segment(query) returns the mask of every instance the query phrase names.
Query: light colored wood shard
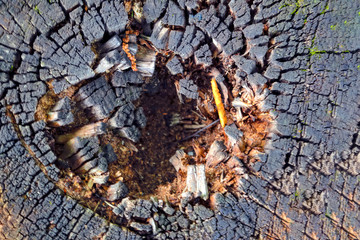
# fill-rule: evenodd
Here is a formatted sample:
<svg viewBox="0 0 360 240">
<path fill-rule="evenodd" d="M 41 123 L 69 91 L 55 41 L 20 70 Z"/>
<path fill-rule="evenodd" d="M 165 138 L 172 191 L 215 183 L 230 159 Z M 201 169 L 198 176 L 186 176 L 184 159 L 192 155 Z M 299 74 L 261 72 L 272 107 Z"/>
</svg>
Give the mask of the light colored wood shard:
<svg viewBox="0 0 360 240">
<path fill-rule="evenodd" d="M 217 83 L 214 77 L 213 79 L 212 77 L 211 84 L 214 97 L 215 103 L 217 107 L 218 112 L 221 125 L 224 128 L 227 122 L 227 119 L 225 110 L 221 97 L 221 95 L 218 88 Z"/>
</svg>

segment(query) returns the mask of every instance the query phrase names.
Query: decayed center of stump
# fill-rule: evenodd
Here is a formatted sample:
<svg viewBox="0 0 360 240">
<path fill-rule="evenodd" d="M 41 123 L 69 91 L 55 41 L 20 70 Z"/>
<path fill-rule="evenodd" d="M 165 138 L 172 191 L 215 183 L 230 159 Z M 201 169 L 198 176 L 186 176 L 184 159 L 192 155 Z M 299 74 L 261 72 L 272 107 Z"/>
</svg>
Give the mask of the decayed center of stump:
<svg viewBox="0 0 360 240">
<path fill-rule="evenodd" d="M 50 90 L 39 102 L 36 120 L 45 119 L 50 127 L 50 133 L 53 137 L 51 144 L 58 157 L 57 165 L 62 171 L 62 177 L 58 184 L 63 190 L 90 207 L 97 209 L 101 200 L 105 203 L 119 201 L 127 196 L 135 198 L 148 198 L 154 195 L 178 204 L 180 195 L 184 192 L 207 200 L 210 192 L 224 192 L 236 187 L 237 181 L 244 173 L 245 169 L 256 175 L 250 164 L 257 161 L 257 154 L 263 152 L 272 122 L 269 111 L 262 111 L 265 86 L 251 85 L 240 88 L 238 79 L 234 78 L 234 62 L 228 58 L 214 56 L 216 65 L 209 69 L 190 60 L 180 60 L 169 51 L 163 51 L 156 56 L 150 42 L 140 41 L 134 32 L 128 30 L 125 35 L 120 36 L 116 35 L 93 46 L 96 57 L 92 65 L 95 74 L 84 80 L 73 79 L 70 87 L 56 94 L 56 87 L 49 83 Z M 222 118 L 227 118 L 227 125 L 219 124 L 218 102 L 223 102 L 224 106 L 220 114 Z M 215 105 L 214 95 L 218 94 L 218 101 Z M 214 91 L 210 79 L 218 89 Z M 177 73 L 172 72 L 177 70 L 180 65 L 182 70 Z"/>
<path fill-rule="evenodd" d="M 143 94 L 136 103 L 137 106 L 141 106 L 147 119 L 146 126 L 142 129 L 140 140 L 136 143 L 124 140 L 113 134 L 105 135 L 104 139 L 112 145 L 118 157 L 116 164 L 110 165 L 110 176 L 117 176 L 129 187 L 129 195 L 133 197 L 148 198 L 153 195 L 157 195 L 164 198 L 168 193 L 176 191 L 176 189 L 171 190 L 168 184 L 174 181 L 177 175 L 175 169 L 169 160 L 178 148 L 187 148 L 190 142 L 181 142 L 181 140 L 192 133 L 184 129 L 184 123 L 190 124 L 197 119 L 191 111 L 195 108 L 193 103 L 183 104 L 180 103 L 175 89 L 174 80 L 167 72 L 164 68 L 164 57 L 159 57 L 157 62 L 156 73 L 154 77 L 147 79 L 143 86 Z M 185 119 L 178 123 L 175 121 L 178 119 Z"/>
</svg>

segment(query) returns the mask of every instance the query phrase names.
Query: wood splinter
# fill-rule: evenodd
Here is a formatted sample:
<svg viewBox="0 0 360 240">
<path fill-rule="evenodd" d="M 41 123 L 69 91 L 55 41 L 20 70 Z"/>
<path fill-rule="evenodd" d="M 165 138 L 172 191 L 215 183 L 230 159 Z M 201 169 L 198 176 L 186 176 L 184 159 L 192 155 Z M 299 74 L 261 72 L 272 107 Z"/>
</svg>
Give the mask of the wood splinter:
<svg viewBox="0 0 360 240">
<path fill-rule="evenodd" d="M 212 90 L 214 96 L 215 102 L 218 112 L 221 125 L 224 128 L 227 122 L 227 119 L 224 106 L 221 97 L 221 95 L 218 88 L 217 83 L 215 79 L 216 78 L 212 78 L 211 82 Z"/>
<path fill-rule="evenodd" d="M 57 136 L 55 139 L 56 139 L 56 142 L 62 144 L 67 142 L 74 138 L 78 137 L 83 138 L 87 138 L 99 135 L 104 134 L 106 130 L 106 124 L 102 122 L 95 122 L 97 123 L 92 123 L 84 126 L 72 132 Z"/>
</svg>

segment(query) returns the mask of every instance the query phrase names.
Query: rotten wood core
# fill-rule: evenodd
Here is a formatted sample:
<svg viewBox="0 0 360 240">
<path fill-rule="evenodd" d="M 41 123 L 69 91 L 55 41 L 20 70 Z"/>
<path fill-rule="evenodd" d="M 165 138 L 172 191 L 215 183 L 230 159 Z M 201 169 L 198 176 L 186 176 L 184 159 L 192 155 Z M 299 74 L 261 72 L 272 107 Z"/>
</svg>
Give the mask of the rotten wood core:
<svg viewBox="0 0 360 240">
<path fill-rule="evenodd" d="M 184 70 L 184 75 L 179 74 L 175 76 L 170 75 L 165 66 L 167 62 L 172 56 L 171 52 L 166 51 L 157 53 L 157 59 L 156 63 L 157 77 L 145 78 L 144 91 L 140 99 L 134 103 L 135 107 L 143 106 L 147 121 L 147 126 L 142 130 L 140 142 L 135 144 L 109 131 L 99 137 L 101 145 L 111 144 L 117 156 L 117 161 L 109 164 L 109 184 L 121 181 L 127 185 L 130 197 L 148 199 L 152 196 L 168 199 L 173 204 L 179 203 L 181 194 L 186 186 L 186 171 L 181 170 L 177 172 L 169 160 L 178 149 L 182 149 L 189 153 L 193 153 L 193 157 L 186 160 L 184 164 L 204 163 L 207 152 L 213 142 L 217 140 L 225 142 L 229 154 L 238 157 L 252 174 L 257 174 L 250 166 L 258 160 L 258 154 L 264 152 L 270 131 L 273 127 L 273 119 L 269 112 L 263 112 L 258 104 L 254 104 L 246 109 L 240 121 L 234 108 L 229 104 L 225 105 L 225 116 L 228 120 L 227 125 L 234 123 L 243 133 L 242 141 L 231 147 L 223 129 L 218 122 L 198 135 L 188 139 L 197 130 L 214 122 L 218 118 L 216 107 L 211 88 L 211 71 L 195 64 L 191 58 L 183 62 Z M 76 175 L 68 169 L 63 169 L 58 186 L 70 195 L 90 208 L 112 218 L 111 208 L 105 204 L 104 200 L 108 186 L 91 183 L 90 179 L 87 174 Z M 72 111 L 75 121 L 68 126 L 50 129 L 52 136 L 66 135 L 87 124 L 91 123 L 85 112 L 76 106 L 74 96 L 77 91 L 85 82 L 75 85 L 58 95 L 54 94 L 50 81 L 49 86 L 49 92 L 40 99 L 36 113 L 36 120 L 48 120 L 47 113 L 56 103 L 61 98 L 67 96 L 73 101 Z M 239 175 L 225 164 L 221 163 L 214 167 L 206 167 L 206 176 L 210 193 L 219 192 L 223 193 L 227 191 L 236 192 Z M 235 88 L 236 82 L 234 75 L 233 60 L 215 55 L 214 62 L 219 71 L 228 80 L 226 84 L 228 95 L 222 97 L 230 102 L 236 97 L 231 94 Z M 185 76 L 193 79 L 199 87 L 199 101 L 188 100 L 182 105 L 179 100 L 174 83 Z M 156 94 L 149 93 L 149 89 L 154 82 L 158 80 L 159 88 Z M 63 147 L 59 144 L 52 143 L 55 153 L 60 154 Z M 178 116 L 179 122 L 174 125 L 168 124 L 173 116 Z M 108 81 L 111 73 L 107 73 L 105 77 Z M 242 99 L 247 102 L 252 99 Z M 105 118 L 102 122 L 108 122 Z"/>
</svg>

